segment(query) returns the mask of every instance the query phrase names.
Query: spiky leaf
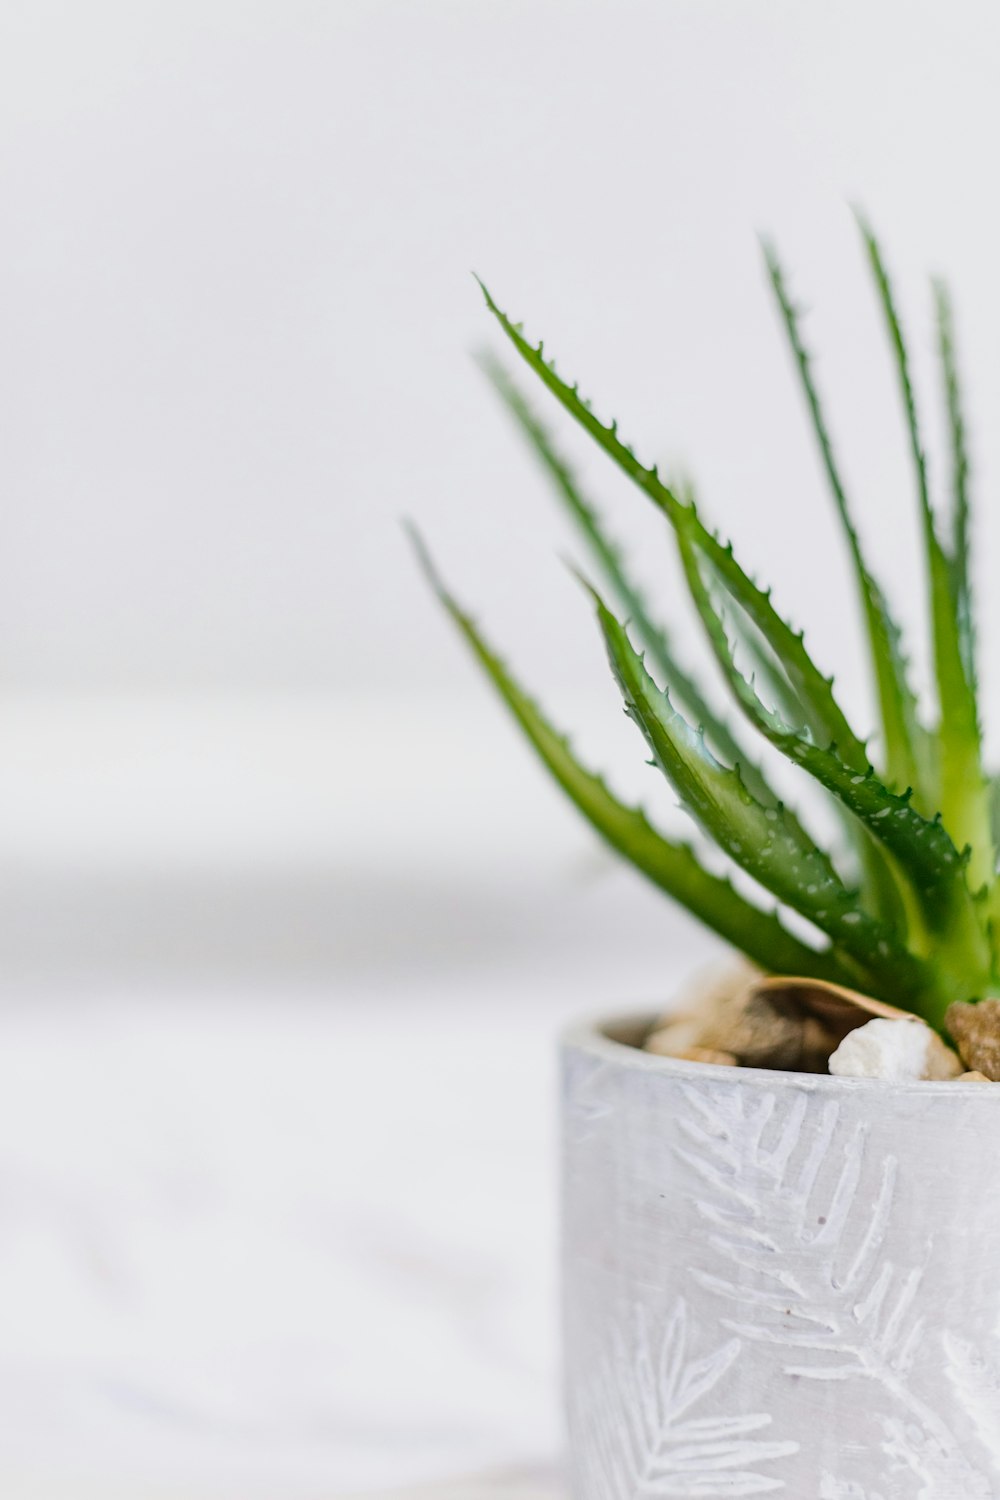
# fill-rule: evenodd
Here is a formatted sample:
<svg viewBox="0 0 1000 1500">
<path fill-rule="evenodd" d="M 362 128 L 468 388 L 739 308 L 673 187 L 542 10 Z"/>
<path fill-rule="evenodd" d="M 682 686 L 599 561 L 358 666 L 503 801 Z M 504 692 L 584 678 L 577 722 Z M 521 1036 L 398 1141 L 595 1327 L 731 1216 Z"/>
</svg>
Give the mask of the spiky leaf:
<svg viewBox="0 0 1000 1500">
<path fill-rule="evenodd" d="M 786 678 L 788 689 L 799 697 L 809 727 L 819 740 L 836 742 L 845 761 L 860 770 L 867 769 L 868 759 L 864 742 L 854 732 L 835 699 L 830 679 L 823 676 L 808 655 L 802 635 L 785 622 L 771 603 L 769 592 L 756 585 L 736 562 L 731 545 L 724 545 L 701 524 L 692 505 L 685 504 L 660 478 L 656 467 L 646 467 L 618 436 L 617 423 L 603 424 L 578 392 L 558 375 L 553 364 L 545 359 L 542 346 L 531 346 L 521 331 L 496 304 L 486 287 L 480 282 L 487 305 L 517 351 L 574 418 L 668 518 L 673 526 L 695 525 L 699 545 L 772 652 L 776 668 Z"/>
<path fill-rule="evenodd" d="M 812 371 L 810 357 L 802 340 L 797 312 L 787 289 L 784 273 L 773 245 L 764 242 L 765 259 L 802 388 L 832 495 L 849 547 L 867 627 L 869 649 L 879 703 L 886 758 L 886 775 L 897 790 L 913 789 L 916 806 L 933 813 L 936 795 L 927 734 L 919 720 L 917 699 L 908 682 L 901 630 L 892 616 L 882 590 L 868 567 L 850 508 Z"/>
<path fill-rule="evenodd" d="M 836 749 L 816 744 L 807 730 L 784 723 L 778 714 L 764 706 L 752 685 L 739 669 L 722 618 L 702 575 L 695 545 L 683 527 L 680 536 L 686 574 L 693 598 L 719 662 L 739 702 L 753 723 L 784 755 L 807 770 L 904 863 L 931 915 L 948 891 L 961 880 L 965 862 L 939 820 L 927 820 L 914 809 L 910 795 L 892 793 L 875 774 L 870 764 L 861 772 L 843 761 Z"/>
<path fill-rule="evenodd" d="M 916 937 L 921 931 L 932 938 L 939 967 L 949 969 L 959 992 L 980 993 L 990 979 L 993 965 L 991 945 L 982 907 L 972 899 L 966 882 L 967 854 L 960 854 L 939 818 L 927 820 L 914 808 L 908 794 L 899 795 L 884 786 L 870 766 L 863 775 L 844 764 L 834 748 L 817 745 L 805 731 L 787 723 L 761 701 L 753 685 L 739 669 L 724 624 L 699 569 L 696 557 L 682 541 L 690 590 L 726 677 L 749 718 L 771 743 L 833 795 L 893 859 L 890 868 L 913 892 L 920 907 Z"/>
<path fill-rule="evenodd" d="M 584 496 L 572 469 L 556 449 L 544 425 L 500 362 L 485 356 L 479 361 L 493 386 L 539 460 L 619 602 L 623 606 L 658 673 L 670 688 L 672 697 L 688 718 L 702 728 L 714 752 L 730 764 L 739 764 L 746 785 L 760 801 L 772 805 L 780 799 L 724 719 L 709 702 L 691 673 L 681 664 L 667 630 L 652 615 L 642 591 L 631 578 L 624 562 L 622 548 L 613 540 L 594 505 Z"/>
<path fill-rule="evenodd" d="M 907 351 L 887 270 L 875 237 L 865 220 L 859 220 L 892 348 L 916 478 L 921 524 L 928 569 L 935 675 L 939 702 L 939 804 L 944 820 L 958 846 L 971 845 L 970 879 L 975 885 L 992 882 L 996 870 L 990 828 L 989 797 L 981 759 L 981 740 L 975 682 L 966 667 L 971 669 L 958 600 L 955 593 L 952 563 L 939 539 L 930 498 L 926 459 L 921 438 Z"/>
<path fill-rule="evenodd" d="M 951 448 L 953 517 L 951 550 L 949 558 L 961 658 L 967 682 L 976 684 L 974 619 L 970 561 L 969 464 L 965 423 L 955 349 L 954 320 L 950 296 L 944 283 L 940 279 L 934 283 L 939 349 Z"/>
<path fill-rule="evenodd" d="M 557 732 L 521 687 L 441 581 L 418 534 L 411 527 L 411 537 L 424 570 L 439 599 L 546 767 L 572 802 L 606 842 L 653 883 L 673 897 L 722 938 L 736 946 L 765 969 L 792 974 L 809 974 L 856 983 L 856 971 L 832 951 L 815 951 L 789 933 L 774 913 L 761 910 L 736 892 L 729 881 L 706 870 L 689 846 L 668 839 L 654 829 L 642 811 L 623 804 L 598 776 L 583 767 L 573 753 L 565 736 Z"/>
<path fill-rule="evenodd" d="M 622 625 L 595 592 L 596 609 L 610 659 L 628 713 L 641 730 L 657 764 L 671 782 L 684 805 L 717 845 L 755 880 L 826 933 L 882 985 L 888 980 L 912 999 L 927 999 L 934 986 L 934 974 L 896 942 L 890 930 L 859 908 L 857 894 L 844 885 L 826 853 L 784 819 L 782 808 L 765 808 L 745 789 L 738 772 L 721 765 L 650 677 Z"/>
</svg>

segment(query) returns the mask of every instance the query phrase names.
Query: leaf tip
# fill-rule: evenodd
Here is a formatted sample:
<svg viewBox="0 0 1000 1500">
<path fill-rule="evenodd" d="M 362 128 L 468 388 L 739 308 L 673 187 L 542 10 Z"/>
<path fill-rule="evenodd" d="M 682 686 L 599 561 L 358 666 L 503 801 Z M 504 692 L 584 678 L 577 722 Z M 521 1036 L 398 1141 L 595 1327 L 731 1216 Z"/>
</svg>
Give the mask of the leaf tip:
<svg viewBox="0 0 1000 1500">
<path fill-rule="evenodd" d="M 867 242 L 874 244 L 875 239 L 870 220 L 864 206 L 857 200 L 850 203 L 850 210 L 860 231 Z"/>
<path fill-rule="evenodd" d="M 571 558 L 564 555 L 561 559 L 570 574 L 582 588 L 600 612 L 606 613 L 606 606 L 596 587 L 590 580 L 579 565 Z"/>
<path fill-rule="evenodd" d="M 458 610 L 439 572 L 423 535 L 412 518 L 405 516 L 399 520 L 402 528 L 413 550 L 422 573 L 433 590 L 444 604 L 453 611 Z"/>
<path fill-rule="evenodd" d="M 493 313 L 501 317 L 500 311 L 491 294 L 486 284 L 474 269 L 471 274 L 479 287 L 487 307 Z"/>
</svg>

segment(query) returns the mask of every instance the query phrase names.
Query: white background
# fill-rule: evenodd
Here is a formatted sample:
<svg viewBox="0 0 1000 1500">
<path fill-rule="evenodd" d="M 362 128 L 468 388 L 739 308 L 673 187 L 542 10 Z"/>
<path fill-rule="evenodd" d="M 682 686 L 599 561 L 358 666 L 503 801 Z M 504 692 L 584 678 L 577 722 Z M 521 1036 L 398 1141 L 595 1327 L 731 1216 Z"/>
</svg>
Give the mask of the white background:
<svg viewBox="0 0 1000 1500">
<path fill-rule="evenodd" d="M 862 528 L 903 617 L 920 621 L 915 513 L 900 416 L 849 203 L 868 209 L 895 270 L 930 439 L 941 437 L 927 274 L 945 271 L 955 290 L 980 500 L 976 553 L 987 698 L 995 700 L 998 441 L 997 18 L 987 4 L 579 3 L 4 3 L 0 12 L 0 768 L 0 1490 L 35 1495 L 316 1496 L 552 1460 L 556 1452 L 551 1034 L 566 1014 L 667 997 L 706 944 L 685 921 L 604 862 L 528 762 L 418 580 L 398 519 L 418 518 L 452 580 L 531 683 L 624 785 L 654 788 L 620 720 L 585 605 L 560 563 L 568 535 L 469 356 L 495 340 L 472 268 L 648 457 L 693 471 L 708 511 L 799 624 L 865 728 L 867 700 L 844 560 L 763 276 L 756 233 L 772 232 L 789 264 Z M 684 618 L 666 538 L 642 505 L 568 432 L 564 438 L 671 619 Z M 931 478 L 943 498 L 947 472 L 936 446 Z"/>
<path fill-rule="evenodd" d="M 0 636 L 7 681 L 31 687 L 455 689 L 456 655 L 417 584 L 395 522 L 414 514 L 522 655 L 544 629 L 558 677 L 590 678 L 591 642 L 552 556 L 558 529 L 527 464 L 469 364 L 468 352 L 493 336 L 469 270 L 475 268 L 648 455 L 684 462 L 700 480 L 706 504 L 832 656 L 839 637 L 840 560 L 789 369 L 761 273 L 755 232 L 773 232 L 814 315 L 807 326 L 859 509 L 882 542 L 912 528 L 901 430 L 848 203 L 863 203 L 882 231 L 918 356 L 931 345 L 926 273 L 944 269 L 956 284 L 983 481 L 996 463 L 991 427 L 1000 387 L 992 335 L 998 311 L 992 154 L 998 110 L 992 80 L 998 25 L 988 6 L 899 4 L 583 3 L 98 4 L 5 4 L 0 21 L 4 512 L 0 551 Z M 910 542 L 882 547 L 885 570 L 901 583 Z M 638 499 L 621 504 L 621 529 L 639 535 Z M 823 562 L 801 565 L 812 538 Z M 925 406 L 937 395 L 922 363 Z"/>
</svg>

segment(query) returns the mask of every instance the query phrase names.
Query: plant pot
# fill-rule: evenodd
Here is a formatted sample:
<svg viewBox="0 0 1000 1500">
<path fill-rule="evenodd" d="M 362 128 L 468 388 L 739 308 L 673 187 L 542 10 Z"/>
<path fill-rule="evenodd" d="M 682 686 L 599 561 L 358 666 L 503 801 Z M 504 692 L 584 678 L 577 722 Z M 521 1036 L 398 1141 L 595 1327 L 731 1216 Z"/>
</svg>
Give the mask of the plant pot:
<svg viewBox="0 0 1000 1500">
<path fill-rule="evenodd" d="M 748 1496 L 783 1491 L 800 1500 L 969 1500 L 1000 1496 L 1000 1087 L 968 1082 L 903 1085 L 690 1063 L 645 1054 L 634 1045 L 649 1023 L 629 1021 L 575 1030 L 563 1043 L 563 1249 L 565 1352 L 573 1500 L 622 1500 L 642 1496 Z"/>
</svg>

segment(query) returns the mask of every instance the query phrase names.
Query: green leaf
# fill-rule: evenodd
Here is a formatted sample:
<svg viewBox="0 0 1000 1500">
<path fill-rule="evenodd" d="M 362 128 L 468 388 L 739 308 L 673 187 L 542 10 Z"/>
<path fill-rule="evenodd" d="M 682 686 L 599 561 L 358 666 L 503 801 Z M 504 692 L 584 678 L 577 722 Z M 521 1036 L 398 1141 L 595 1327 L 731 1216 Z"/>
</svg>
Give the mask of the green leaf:
<svg viewBox="0 0 1000 1500">
<path fill-rule="evenodd" d="M 965 423 L 955 349 L 954 320 L 950 297 L 944 282 L 937 280 L 934 285 L 939 349 L 951 447 L 953 512 L 952 541 L 950 563 L 962 661 L 967 682 L 976 684 L 974 620 L 970 563 L 970 512 L 968 486 L 969 468 Z"/>
<path fill-rule="evenodd" d="M 769 593 L 753 583 L 736 562 L 731 545 L 724 545 L 701 525 L 694 507 L 683 503 L 660 478 L 656 467 L 647 468 L 618 436 L 617 423 L 603 424 L 579 394 L 578 387 L 568 385 L 544 357 L 543 345 L 531 346 L 521 331 L 497 306 L 486 287 L 480 282 L 488 307 L 519 354 L 566 409 L 612 459 L 666 515 L 674 527 L 691 524 L 697 528 L 699 545 L 775 656 L 775 665 L 801 703 L 807 724 L 817 739 L 835 742 L 844 761 L 860 770 L 866 770 L 869 762 L 864 742 L 857 737 L 835 700 L 830 679 L 823 676 L 810 659 L 801 632 L 793 631 L 772 606 Z"/>
<path fill-rule="evenodd" d="M 877 690 L 885 748 L 887 777 L 900 791 L 912 787 L 917 805 L 927 811 L 934 811 L 935 790 L 929 774 L 927 733 L 919 722 L 917 700 L 908 683 L 901 632 L 891 614 L 881 588 L 868 568 L 850 509 L 811 368 L 811 361 L 800 334 L 798 315 L 787 289 L 784 274 L 773 246 L 765 242 L 763 247 L 768 270 L 803 390 L 831 492 L 849 546 L 866 622 L 874 680 Z"/>
<path fill-rule="evenodd" d="M 756 881 L 831 937 L 835 944 L 870 975 L 880 991 L 905 996 L 911 1003 L 930 1004 L 936 980 L 932 971 L 896 942 L 891 930 L 859 908 L 857 894 L 842 883 L 828 856 L 783 815 L 783 808 L 765 808 L 745 789 L 738 772 L 721 765 L 649 676 L 626 631 L 598 595 L 594 594 L 599 622 L 628 713 L 641 730 L 659 767 L 671 782 L 685 807 L 717 845 Z"/>
<path fill-rule="evenodd" d="M 684 713 L 702 728 L 714 752 L 731 764 L 739 764 L 746 785 L 759 800 L 772 805 L 780 799 L 724 719 L 713 708 L 690 673 L 680 663 L 666 630 L 652 615 L 641 591 L 628 575 L 620 546 L 612 539 L 593 504 L 583 496 L 573 472 L 555 448 L 549 434 L 526 399 L 499 362 L 485 355 L 480 362 L 493 386 L 552 481 L 553 486 L 642 641 L 656 669 L 669 686 L 673 697 Z"/>
<path fill-rule="evenodd" d="M 954 588 L 953 566 L 938 537 L 929 491 L 926 460 L 921 440 L 907 352 L 889 278 L 877 241 L 865 220 L 858 218 L 892 347 L 915 472 L 929 580 L 934 662 L 939 704 L 939 804 L 945 823 L 958 846 L 971 846 L 970 881 L 975 885 L 992 883 L 995 873 L 995 855 L 990 834 L 989 797 L 981 759 L 981 741 L 975 681 L 966 671 L 968 652 Z"/>
<path fill-rule="evenodd" d="M 687 908 L 697 918 L 767 971 L 821 976 L 838 982 L 857 983 L 857 973 L 831 951 L 815 951 L 791 935 L 773 913 L 765 912 L 740 896 L 728 881 L 705 870 L 689 846 L 667 840 L 652 827 L 641 810 L 625 806 L 611 792 L 600 777 L 586 770 L 575 757 L 566 738 L 555 730 L 516 681 L 442 583 L 417 532 L 409 530 L 422 567 L 441 602 L 539 756 L 562 789 L 604 840 L 647 878 Z"/>
<path fill-rule="evenodd" d="M 977 988 L 987 983 L 992 969 L 992 951 L 977 908 L 965 881 L 966 856 L 960 855 L 939 819 L 927 820 L 913 808 L 908 794 L 897 795 L 883 785 L 870 767 L 863 776 L 844 764 L 834 749 L 816 745 L 805 732 L 787 723 L 762 703 L 753 686 L 738 669 L 724 624 L 698 567 L 698 560 L 686 537 L 682 537 L 682 554 L 692 595 L 722 668 L 739 702 L 755 726 L 789 759 L 811 775 L 844 806 L 893 857 L 895 869 L 911 883 L 921 909 L 921 927 L 933 935 L 937 960 L 958 965 L 963 971 L 961 979 Z"/>
<path fill-rule="evenodd" d="M 719 613 L 717 636 L 713 628 L 717 620 L 699 570 L 703 564 L 728 605 L 728 624 L 750 666 L 756 692 L 762 685 L 785 722 L 812 727 L 806 730 L 819 743 L 827 743 L 828 719 L 824 716 L 810 718 L 808 708 L 783 675 L 782 665 L 776 654 L 766 649 L 759 633 L 724 580 L 720 579 L 707 557 L 696 550 L 706 534 L 698 519 L 690 486 L 684 492 L 690 511 L 674 525 L 688 587 L 728 686 L 733 690 L 728 633 Z M 905 881 L 898 878 L 880 846 L 835 795 L 831 800 L 854 858 L 862 888 L 862 904 L 903 936 L 909 927 L 919 932 L 923 924 Z M 760 727 L 738 690 L 733 694 L 739 709 L 759 731 Z M 853 760 L 854 774 L 860 774 L 860 765 L 870 768 L 863 752 Z M 817 674 L 821 689 L 829 684 Z"/>
<path fill-rule="evenodd" d="M 685 504 L 660 479 L 656 468 L 647 469 L 618 437 L 617 424 L 603 425 L 579 395 L 577 386 L 570 387 L 545 359 L 542 346 L 532 347 L 495 303 L 483 285 L 485 301 L 518 352 L 564 406 L 611 457 L 665 513 L 676 531 L 681 524 L 694 524 L 698 529 L 700 546 L 711 558 L 733 597 L 753 628 L 743 633 L 747 646 L 754 651 L 760 673 L 766 675 L 774 695 L 789 714 L 800 714 L 818 742 L 836 742 L 842 758 L 860 772 L 869 768 L 865 744 L 855 735 L 833 696 L 831 679 L 825 678 L 812 662 L 804 646 L 802 634 L 791 629 L 772 606 L 769 593 L 755 585 L 737 564 L 730 545 L 724 546 L 698 522 L 694 504 Z M 887 916 L 899 917 L 899 904 L 892 904 L 893 890 L 871 849 L 870 842 L 862 835 L 855 840 L 868 891 Z M 763 641 L 771 654 L 765 657 L 760 648 Z"/>
</svg>

